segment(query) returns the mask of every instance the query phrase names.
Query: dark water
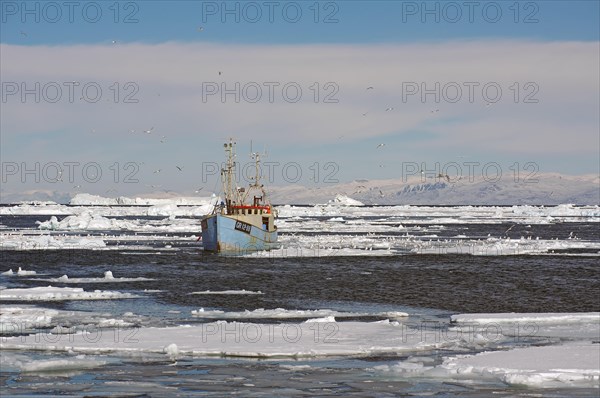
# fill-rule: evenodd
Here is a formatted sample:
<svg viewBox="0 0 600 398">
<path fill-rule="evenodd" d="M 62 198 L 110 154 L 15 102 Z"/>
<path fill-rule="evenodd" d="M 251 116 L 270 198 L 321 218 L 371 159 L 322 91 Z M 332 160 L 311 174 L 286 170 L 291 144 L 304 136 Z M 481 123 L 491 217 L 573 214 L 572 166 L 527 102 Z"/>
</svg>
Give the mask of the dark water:
<svg viewBox="0 0 600 398">
<path fill-rule="evenodd" d="M 454 312 L 575 312 L 600 311 L 600 268 L 596 257 L 578 256 L 530 256 L 413 255 L 382 257 L 340 257 L 259 259 L 222 257 L 204 254 L 200 249 L 164 253 L 130 254 L 126 252 L 70 250 L 34 251 L 2 251 L 4 268 L 35 270 L 40 274 L 50 274 L 57 277 L 67 273 L 70 278 L 100 276 L 109 269 L 117 276 L 154 278 L 154 281 L 135 282 L 123 284 L 128 290 L 157 289 L 164 291 L 153 295 L 159 303 L 189 306 L 200 305 L 234 311 L 252 308 L 288 308 L 290 304 L 338 301 L 352 303 L 373 303 L 392 307 L 403 306 L 434 308 Z M 261 291 L 264 295 L 197 296 L 188 296 L 190 292 L 210 290 L 237 290 Z M 23 279 L 19 283 L 30 287 L 39 286 L 40 282 Z M 107 284 L 86 284 L 86 289 L 107 289 Z"/>
</svg>

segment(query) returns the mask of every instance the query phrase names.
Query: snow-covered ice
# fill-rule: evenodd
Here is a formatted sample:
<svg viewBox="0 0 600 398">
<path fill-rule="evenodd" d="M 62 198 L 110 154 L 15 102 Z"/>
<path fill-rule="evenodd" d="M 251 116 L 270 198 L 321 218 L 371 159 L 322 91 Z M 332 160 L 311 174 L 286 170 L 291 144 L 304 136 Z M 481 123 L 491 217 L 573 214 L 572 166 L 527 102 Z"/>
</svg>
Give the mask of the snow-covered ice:
<svg viewBox="0 0 600 398">
<path fill-rule="evenodd" d="M 234 290 L 212 291 L 211 290 L 192 292 L 188 294 L 195 295 L 260 295 L 265 294 L 260 291 L 253 291 L 243 289 L 239 290 Z"/>
<path fill-rule="evenodd" d="M 111 271 L 106 271 L 103 277 L 70 277 L 65 274 L 60 277 L 56 278 L 34 279 L 35 280 L 50 282 L 55 283 L 71 284 L 96 283 L 104 283 L 127 282 L 152 281 L 154 279 L 142 277 L 137 277 L 133 278 L 129 277 L 114 277 Z"/>
<path fill-rule="evenodd" d="M 406 317 L 410 314 L 403 312 L 377 312 L 373 313 L 363 312 L 344 312 L 327 309 L 309 310 L 290 310 L 281 308 L 271 309 L 262 309 L 239 311 L 208 310 L 201 308 L 191 312 L 193 316 L 201 318 L 214 319 L 276 319 L 334 317 L 340 318 L 349 317 L 372 316 L 395 318 L 401 318 Z"/>
<path fill-rule="evenodd" d="M 127 340 L 115 342 L 114 332 L 97 333 L 92 337 L 85 333 L 59 336 L 36 336 L 5 337 L 0 344 L 1 349 L 21 350 L 66 351 L 84 354 L 119 353 L 155 353 L 172 354 L 175 344 L 179 355 L 255 357 L 293 357 L 354 356 L 410 351 L 425 351 L 448 346 L 447 342 L 422 341 L 416 334 L 403 334 L 403 329 L 398 323 L 364 322 L 312 322 L 296 324 L 268 324 L 218 321 L 211 323 L 161 328 L 144 327 L 136 329 Z M 125 329 L 120 332 L 124 335 Z"/>
<path fill-rule="evenodd" d="M 49 287 L 17 288 L 0 290 L 0 301 L 52 301 L 75 300 L 98 300 L 113 299 L 136 298 L 137 296 L 129 293 L 110 291 L 103 291 L 99 290 L 91 291 L 85 291 L 81 288 L 57 287 L 47 286 Z"/>
<path fill-rule="evenodd" d="M 495 377 L 510 385 L 547 388 L 558 387 L 600 387 L 600 344 L 586 343 L 572 343 L 558 346 L 531 347 L 521 348 L 505 351 L 486 352 L 470 356 L 462 356 L 447 358 L 440 367 L 451 376 L 470 377 Z"/>
</svg>

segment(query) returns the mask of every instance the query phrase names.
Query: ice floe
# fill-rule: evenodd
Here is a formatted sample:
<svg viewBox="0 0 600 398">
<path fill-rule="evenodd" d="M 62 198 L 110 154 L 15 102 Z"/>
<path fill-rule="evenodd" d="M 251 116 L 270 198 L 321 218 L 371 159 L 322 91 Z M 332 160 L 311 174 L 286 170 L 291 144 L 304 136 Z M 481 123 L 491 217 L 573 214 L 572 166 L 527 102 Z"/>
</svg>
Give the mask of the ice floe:
<svg viewBox="0 0 600 398">
<path fill-rule="evenodd" d="M 81 288 L 57 287 L 47 286 L 49 287 L 17 288 L 0 290 L 0 301 L 52 301 L 75 300 L 98 300 L 113 299 L 136 298 L 139 296 L 128 293 L 112 291 L 103 291 L 99 290 L 91 291 L 85 291 Z"/>
<path fill-rule="evenodd" d="M 191 312 L 193 316 L 202 318 L 213 319 L 287 319 L 310 318 L 316 318 L 335 317 L 339 318 L 350 317 L 363 317 L 365 316 L 378 317 L 401 318 L 406 317 L 410 314 L 403 312 L 378 312 L 374 313 L 360 312 L 344 312 L 327 309 L 309 310 L 289 310 L 281 308 L 271 309 L 262 309 L 239 311 L 208 310 L 201 308 Z"/>
<path fill-rule="evenodd" d="M 127 282 L 150 281 L 154 280 L 150 278 L 140 277 L 131 278 L 129 277 L 119 277 L 115 278 L 111 271 L 106 271 L 103 278 L 97 277 L 69 277 L 67 274 L 57 278 L 36 279 L 34 280 L 45 281 L 55 283 L 71 284 L 86 283 L 104 283 Z"/>
<path fill-rule="evenodd" d="M 218 321 L 210 323 L 161 328 L 142 327 L 134 329 L 127 339 L 116 341 L 114 332 L 108 331 L 101 333 L 77 333 L 72 335 L 44 336 L 34 335 L 2 338 L 0 346 L 3 350 L 10 349 L 54 351 L 87 354 L 116 353 L 158 353 L 172 356 L 176 351 L 178 355 L 251 357 L 267 358 L 278 357 L 356 356 L 398 352 L 431 350 L 449 345 L 445 342 L 423 341 L 415 333 L 403 334 L 403 328 L 396 323 L 334 322 L 317 322 L 294 324 L 267 324 Z M 122 336 L 126 330 L 121 330 Z"/>
<path fill-rule="evenodd" d="M 599 387 L 600 379 L 600 344 L 584 343 L 573 343 L 557 346 L 551 346 L 518 348 L 506 351 L 484 352 L 476 355 L 447 358 L 440 367 L 451 376 L 459 376 L 463 378 L 482 377 L 486 378 L 495 377 L 510 385 L 547 388 L 576 386 L 581 387 Z"/>
<path fill-rule="evenodd" d="M 243 289 L 239 290 L 233 290 L 211 291 L 211 290 L 192 292 L 188 294 L 195 295 L 260 295 L 265 294 L 260 291 L 251 291 Z"/>
</svg>

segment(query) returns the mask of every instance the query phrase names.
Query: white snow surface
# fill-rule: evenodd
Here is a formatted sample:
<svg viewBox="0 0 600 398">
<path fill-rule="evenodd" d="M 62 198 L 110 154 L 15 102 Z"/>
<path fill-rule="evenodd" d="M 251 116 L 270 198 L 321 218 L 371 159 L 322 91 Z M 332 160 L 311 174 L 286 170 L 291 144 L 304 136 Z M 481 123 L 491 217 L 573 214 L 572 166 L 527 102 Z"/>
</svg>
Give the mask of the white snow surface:
<svg viewBox="0 0 600 398">
<path fill-rule="evenodd" d="M 54 283 L 72 284 L 85 283 L 105 283 L 126 282 L 149 281 L 155 280 L 154 279 L 142 277 L 137 277 L 133 278 L 127 277 L 114 277 L 111 271 L 106 271 L 103 278 L 97 277 L 83 277 L 77 278 L 69 277 L 66 274 L 60 277 L 56 278 L 34 279 L 34 280 L 51 282 Z"/>
<path fill-rule="evenodd" d="M 405 377 L 439 378 L 457 380 L 483 381 L 496 380 L 510 385 L 543 388 L 600 388 L 600 313 L 514 313 L 482 314 L 458 314 L 451 317 L 453 324 L 445 335 L 446 340 L 470 340 L 485 351 L 472 355 L 457 355 L 445 357 L 443 363 L 434 367 L 429 358 L 415 356 L 394 365 L 383 365 L 374 367 L 375 371 L 400 373 Z M 493 342 L 526 341 L 528 338 L 551 345 L 522 347 L 498 346 Z"/>
<path fill-rule="evenodd" d="M 209 197 L 187 197 L 165 198 L 142 198 L 138 197 L 134 198 L 123 197 L 111 198 L 88 194 L 86 193 L 80 193 L 73 197 L 70 202 L 71 205 L 92 205 L 96 206 L 100 205 L 104 206 L 119 205 L 151 206 L 168 205 L 203 206 L 210 203 L 215 198 Z"/>
<path fill-rule="evenodd" d="M 600 384 L 600 344 L 584 343 L 572 343 L 558 346 L 531 347 L 521 348 L 505 351 L 486 352 L 471 356 L 448 357 L 440 367 L 452 376 L 459 375 L 463 377 L 495 377 L 510 385 L 547 388 L 556 387 L 593 387 L 598 388 Z"/>
<path fill-rule="evenodd" d="M 17 288 L 0 290 L 0 301 L 53 301 L 76 300 L 99 300 L 112 299 L 137 298 L 134 294 L 112 291 L 103 291 L 99 290 L 91 291 L 85 291 L 81 288 L 59 287 L 47 286 L 49 287 Z"/>
<path fill-rule="evenodd" d="M 172 356 L 176 345 L 178 355 L 258 357 L 264 358 L 275 357 L 306 357 L 367 355 L 380 353 L 429 350 L 446 346 L 446 342 L 422 341 L 417 334 L 411 334 L 404 337 L 399 323 L 325 322 L 290 324 L 267 324 L 218 321 L 211 323 L 160 328 L 144 327 L 135 330 L 135 334 L 126 340 L 115 343 L 113 333 L 102 333 L 91 338 L 85 333 L 46 337 L 33 335 L 3 338 L 0 343 L 0 349 L 39 350 L 69 352 L 84 354 L 121 353 L 161 353 Z"/>
<path fill-rule="evenodd" d="M 271 309 L 262 309 L 238 311 L 206 310 L 203 308 L 191 311 L 193 316 L 201 318 L 214 319 L 279 319 L 302 318 L 335 317 L 339 318 L 348 317 L 371 316 L 377 316 L 393 318 L 399 318 L 406 317 L 410 314 L 403 312 L 383 312 L 377 313 L 355 312 L 344 312 L 327 309 L 309 310 L 290 310 L 281 308 Z"/>
<path fill-rule="evenodd" d="M 260 291 L 251 291 L 243 289 L 239 290 L 234 290 L 212 291 L 211 290 L 192 292 L 188 294 L 195 295 L 260 295 L 265 294 Z"/>
<path fill-rule="evenodd" d="M 476 313 L 451 315 L 451 322 L 474 324 L 497 323 L 506 322 L 522 322 L 551 323 L 556 324 L 565 323 L 569 324 L 573 323 L 600 322 L 600 312 L 588 312 L 584 313 L 485 313 L 478 314 Z"/>
<path fill-rule="evenodd" d="M 2 275 L 11 276 L 15 275 L 18 276 L 27 276 L 36 275 L 37 273 L 36 271 L 24 270 L 20 267 L 19 266 L 17 272 L 13 272 L 12 268 L 7 271 L 1 273 Z"/>
</svg>

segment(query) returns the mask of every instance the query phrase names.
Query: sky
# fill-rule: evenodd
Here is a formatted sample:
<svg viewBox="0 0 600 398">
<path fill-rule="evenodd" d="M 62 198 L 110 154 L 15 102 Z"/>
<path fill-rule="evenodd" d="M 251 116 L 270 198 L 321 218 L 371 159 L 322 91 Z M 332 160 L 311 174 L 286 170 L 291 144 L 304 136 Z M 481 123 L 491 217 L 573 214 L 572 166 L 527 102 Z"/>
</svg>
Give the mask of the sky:
<svg viewBox="0 0 600 398">
<path fill-rule="evenodd" d="M 262 153 L 264 181 L 273 185 L 302 184 L 309 186 L 364 179 L 399 179 L 423 170 L 445 174 L 484 174 L 491 171 L 511 178 L 532 173 L 596 174 L 600 173 L 600 51 L 600 1 L 38 1 L 0 1 L 0 152 L 2 167 L 1 195 L 40 190 L 131 196 L 163 191 L 191 194 L 219 191 L 218 172 L 224 159 L 222 144 L 232 136 L 237 144 L 240 179 L 244 183 L 252 173 L 250 151 Z"/>
</svg>

